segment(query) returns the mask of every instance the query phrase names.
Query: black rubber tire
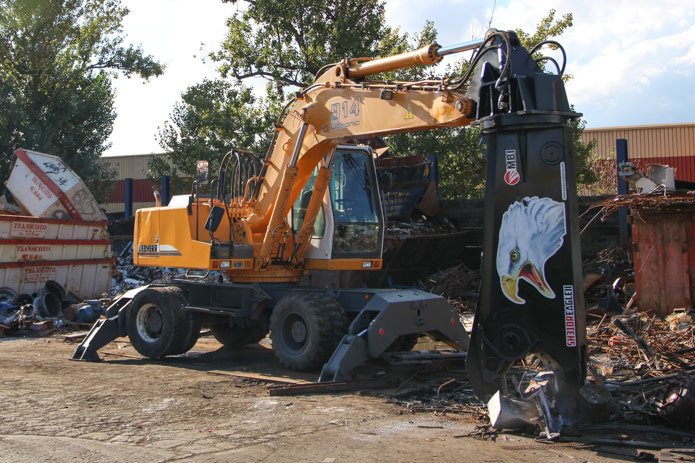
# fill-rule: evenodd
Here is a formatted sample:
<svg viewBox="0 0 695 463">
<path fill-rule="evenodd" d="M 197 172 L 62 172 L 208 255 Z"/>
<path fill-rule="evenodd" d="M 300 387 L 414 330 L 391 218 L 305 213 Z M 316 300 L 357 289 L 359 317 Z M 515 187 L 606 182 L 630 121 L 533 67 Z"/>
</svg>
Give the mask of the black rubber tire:
<svg viewBox="0 0 695 463">
<path fill-rule="evenodd" d="M 22 306 L 33 303 L 33 299 L 31 295 L 27 294 L 19 294 L 14 300 L 12 304 L 15 305 Z"/>
<path fill-rule="evenodd" d="M 338 301 L 330 295 L 321 293 L 316 293 L 313 296 L 318 304 L 320 304 L 329 315 L 332 329 L 332 340 L 333 346 L 331 352 L 332 353 L 338 345 L 342 338 L 347 334 L 349 326 L 346 315 L 342 307 Z"/>
<path fill-rule="evenodd" d="M 345 315 L 341 306 L 335 299 L 326 294 L 320 293 L 297 293 L 284 296 L 274 308 L 270 318 L 270 337 L 275 355 L 283 366 L 296 371 L 305 371 L 318 369 L 329 359 L 341 338 L 343 333 L 338 336 L 338 331 L 343 331 L 345 324 Z"/>
<path fill-rule="evenodd" d="M 7 287 L 3 287 L 1 288 L 0 289 L 0 302 L 11 304 L 16 300 L 18 295 L 17 294 L 13 289 Z"/>
<path fill-rule="evenodd" d="M 211 333 L 215 339 L 229 349 L 239 349 L 246 345 L 257 343 L 263 339 L 268 333 L 268 331 L 258 326 L 252 326 L 243 328 L 238 326 L 232 326 L 231 328 L 227 322 L 220 322 L 211 326 Z"/>
<path fill-rule="evenodd" d="M 184 317 L 178 318 L 176 322 L 184 325 L 177 328 L 177 332 L 185 333 L 184 335 L 174 339 L 166 355 L 178 355 L 189 351 L 194 346 L 198 339 L 200 334 L 202 322 L 199 314 L 194 312 L 184 312 Z M 186 303 L 183 291 L 177 287 L 165 288 L 171 295 L 172 301 L 178 310 Z"/>
<path fill-rule="evenodd" d="M 171 354 L 174 355 L 181 354 L 187 352 L 194 347 L 198 340 L 200 336 L 202 324 L 202 320 L 199 314 L 192 312 L 188 312 L 187 317 L 189 325 L 189 333 L 187 341 L 183 344 L 182 349 L 178 352 Z"/>
<path fill-rule="evenodd" d="M 161 358 L 181 348 L 190 331 L 190 327 L 186 320 L 186 315 L 181 308 L 181 297 L 178 288 L 161 288 L 148 288 L 140 292 L 134 297 L 128 310 L 126 323 L 128 335 L 132 345 L 138 353 L 149 358 Z"/>
<path fill-rule="evenodd" d="M 269 332 L 256 325 L 242 328 L 238 326 L 229 326 L 228 321 L 221 321 L 214 324 L 210 327 L 211 332 L 214 338 L 226 348 L 234 350 L 239 349 L 247 345 L 257 343 L 263 339 Z"/>
</svg>

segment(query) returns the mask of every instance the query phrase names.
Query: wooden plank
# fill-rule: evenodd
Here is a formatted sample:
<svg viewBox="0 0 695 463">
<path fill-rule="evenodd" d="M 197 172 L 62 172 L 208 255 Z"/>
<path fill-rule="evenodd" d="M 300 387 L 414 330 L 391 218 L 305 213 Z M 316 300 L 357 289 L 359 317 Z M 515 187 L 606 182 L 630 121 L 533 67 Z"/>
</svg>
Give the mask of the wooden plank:
<svg viewBox="0 0 695 463">
<path fill-rule="evenodd" d="M 327 393 L 348 392 L 369 389 L 378 389 L 390 386 L 390 381 L 386 379 L 378 380 L 335 381 L 314 383 L 289 385 L 283 386 L 272 386 L 268 387 L 268 393 L 272 396 L 279 396 L 296 395 L 318 393 Z"/>
<path fill-rule="evenodd" d="M 285 384 L 314 384 L 310 381 L 285 377 L 280 377 L 256 373 L 242 372 L 229 372 L 217 370 L 212 371 L 208 371 L 209 374 L 224 376 L 229 376 L 246 379 L 250 379 Z"/>
</svg>

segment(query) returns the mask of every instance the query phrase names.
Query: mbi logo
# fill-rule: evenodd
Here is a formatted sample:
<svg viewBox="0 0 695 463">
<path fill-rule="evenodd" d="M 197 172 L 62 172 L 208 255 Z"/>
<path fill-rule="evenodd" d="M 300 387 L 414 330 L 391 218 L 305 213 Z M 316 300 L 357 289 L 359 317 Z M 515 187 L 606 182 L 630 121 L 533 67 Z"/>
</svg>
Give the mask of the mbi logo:
<svg viewBox="0 0 695 463">
<path fill-rule="evenodd" d="M 517 168 L 517 159 L 516 150 L 505 150 L 505 165 L 506 171 L 504 177 L 505 183 L 511 186 L 518 184 L 520 180 L 520 175 Z"/>
</svg>

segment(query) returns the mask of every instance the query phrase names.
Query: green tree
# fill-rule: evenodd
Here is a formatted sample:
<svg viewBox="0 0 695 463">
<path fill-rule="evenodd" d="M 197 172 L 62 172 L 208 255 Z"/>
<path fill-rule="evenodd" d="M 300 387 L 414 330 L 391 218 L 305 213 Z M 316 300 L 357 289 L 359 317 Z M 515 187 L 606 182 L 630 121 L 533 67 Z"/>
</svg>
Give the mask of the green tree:
<svg viewBox="0 0 695 463">
<path fill-rule="evenodd" d="M 159 131 L 158 140 L 170 161 L 158 156 L 149 163 L 149 179 L 158 182 L 162 175 L 171 175 L 173 190 L 181 192 L 189 181 L 179 182 L 176 177 L 193 177 L 196 159 L 205 159 L 211 162 L 211 169 L 216 168 L 223 155 L 233 147 L 263 154 L 267 151 L 273 131 L 288 91 L 309 85 L 323 66 L 339 61 L 348 56 L 372 56 L 384 54 L 384 50 L 398 48 L 405 51 L 405 43 L 398 33 L 384 26 L 384 2 L 373 0 L 291 0 L 280 2 L 269 0 L 249 0 L 247 10 L 226 20 L 229 30 L 221 49 L 209 56 L 219 64 L 220 77 L 232 81 L 216 80 L 189 87 L 165 124 Z M 254 78 L 267 80 L 266 98 L 258 99 L 240 83 Z M 243 0 L 226 0 L 233 4 Z"/>
<path fill-rule="evenodd" d="M 164 156 L 156 156 L 149 163 L 148 179 L 158 183 L 163 175 L 169 175 L 172 180 L 172 190 L 180 194 L 190 187 L 190 181 L 180 177 L 193 177 L 197 160 L 209 160 L 211 169 L 216 169 L 225 154 L 232 149 L 240 149 L 264 154 L 269 145 L 274 120 L 271 115 L 276 112 L 267 110 L 265 101 L 256 99 L 251 90 L 239 83 L 232 83 L 222 80 L 206 80 L 201 83 L 188 88 L 182 95 L 182 101 L 175 105 L 170 121 L 166 121 L 157 136 L 160 146 L 168 153 Z"/>
<path fill-rule="evenodd" d="M 530 34 L 520 29 L 516 29 L 515 31 L 521 42 L 524 47 L 530 50 L 534 47 L 547 40 L 551 40 L 563 34 L 565 30 L 573 26 L 573 13 L 567 13 L 559 19 L 555 19 L 556 10 L 551 9 L 546 17 L 542 18 L 533 34 Z M 571 79 L 572 75 L 566 74 L 564 76 L 565 81 Z M 546 63 L 540 62 L 542 68 Z"/>
<path fill-rule="evenodd" d="M 345 57 L 378 56 L 400 43 L 400 37 L 384 24 L 384 1 L 376 0 L 288 0 L 280 2 L 273 0 L 246 0 L 248 9 L 229 18 L 227 24 L 230 30 L 220 50 L 211 54 L 212 59 L 220 64 L 220 71 L 223 78 L 230 76 L 241 80 L 258 77 L 268 80 L 281 97 L 287 87 L 304 87 L 312 83 L 316 74 L 325 65 L 339 61 Z M 232 4 L 242 0 L 223 0 Z"/>
<path fill-rule="evenodd" d="M 601 178 L 599 174 L 594 170 L 592 164 L 596 158 L 592 153 L 598 142 L 594 139 L 587 143 L 582 142 L 582 134 L 587 123 L 581 119 L 577 119 L 570 122 L 572 130 L 572 141 L 574 146 L 576 159 L 576 173 L 577 183 L 583 185 L 589 185 L 598 182 Z"/>
<path fill-rule="evenodd" d="M 9 153 L 20 147 L 58 155 L 88 183 L 99 200 L 103 200 L 108 192 L 103 188 L 115 174 L 100 160 L 100 156 L 108 147 L 107 139 L 111 132 L 115 114 L 113 103 L 114 95 L 111 79 L 119 73 L 129 77 L 135 73 L 145 79 L 163 74 L 164 67 L 138 48 L 123 45 L 122 20 L 128 12 L 117 0 L 0 0 L 0 153 L 0 181 L 9 175 Z"/>
</svg>

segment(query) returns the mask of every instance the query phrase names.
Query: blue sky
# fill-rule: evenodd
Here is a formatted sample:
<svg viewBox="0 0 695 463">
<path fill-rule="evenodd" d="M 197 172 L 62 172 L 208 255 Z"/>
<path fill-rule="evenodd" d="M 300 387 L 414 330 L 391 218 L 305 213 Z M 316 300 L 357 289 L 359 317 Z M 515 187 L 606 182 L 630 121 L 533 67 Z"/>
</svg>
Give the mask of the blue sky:
<svg viewBox="0 0 695 463">
<path fill-rule="evenodd" d="M 386 17 L 388 24 L 410 34 L 419 32 L 427 20 L 433 21 L 438 32 L 440 45 L 450 45 L 481 37 L 490 25 L 499 29 L 522 29 L 531 33 L 552 8 L 558 17 L 568 12 L 574 15 L 574 26 L 559 38 L 568 55 L 567 72 L 574 77 L 567 85 L 568 98 L 590 127 L 595 127 L 694 122 L 695 94 L 695 0 L 663 0 L 659 2 L 643 0 L 578 1 L 572 0 L 430 0 L 423 2 L 408 0 L 386 0 Z M 118 115 L 110 141 L 113 145 L 106 155 L 142 154 L 162 151 L 154 137 L 186 88 L 216 74 L 214 64 L 200 59 L 216 49 L 225 36 L 225 19 L 237 10 L 238 6 L 214 0 L 121 0 L 131 11 L 123 24 L 128 42 L 138 45 L 168 66 L 166 75 L 146 83 L 137 78 L 116 80 L 116 108 Z"/>
</svg>

